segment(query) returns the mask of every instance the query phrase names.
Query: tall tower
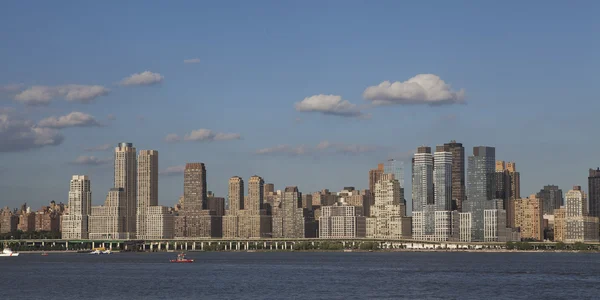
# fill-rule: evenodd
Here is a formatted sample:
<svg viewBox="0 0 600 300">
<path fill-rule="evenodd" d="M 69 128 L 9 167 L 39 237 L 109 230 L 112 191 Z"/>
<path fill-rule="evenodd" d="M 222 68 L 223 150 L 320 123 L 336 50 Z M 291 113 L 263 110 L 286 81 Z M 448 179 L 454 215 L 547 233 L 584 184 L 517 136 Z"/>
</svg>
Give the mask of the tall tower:
<svg viewBox="0 0 600 300">
<path fill-rule="evenodd" d="M 494 186 L 495 168 L 495 147 L 478 146 L 473 148 L 473 156 L 468 156 L 468 169 L 467 171 L 468 183 L 466 207 L 468 212 L 471 212 L 472 241 L 484 241 L 484 210 L 489 206 L 489 200 L 493 200 L 495 188 Z M 464 211 L 465 206 L 462 207 Z"/>
<path fill-rule="evenodd" d="M 260 177 L 256 175 L 250 177 L 248 185 L 248 201 L 244 204 L 244 209 L 249 210 L 254 210 L 258 211 L 258 210 L 262 209 L 263 205 L 264 197 L 264 180 Z"/>
<path fill-rule="evenodd" d="M 207 205 L 206 170 L 204 163 L 187 163 L 184 170 L 184 201 L 185 209 L 190 212 L 206 209 Z"/>
<path fill-rule="evenodd" d="M 125 204 L 125 230 L 129 235 L 130 238 L 134 238 L 136 231 L 136 220 L 137 198 L 137 176 L 136 149 L 132 143 L 119 143 L 115 149 L 114 160 L 114 188 L 122 188 L 124 191 L 126 199 Z"/>
<path fill-rule="evenodd" d="M 579 217 L 587 215 L 586 202 L 587 204 L 586 194 L 581 190 L 581 186 L 574 186 L 572 190 L 568 191 L 566 194 L 566 217 Z"/>
<path fill-rule="evenodd" d="M 88 219 L 91 213 L 91 200 L 92 195 L 91 190 L 91 183 L 88 176 L 80 175 L 73 175 L 70 184 L 69 197 L 68 202 L 69 210 L 68 214 L 64 215 L 62 219 L 62 239 L 87 239 L 89 236 Z"/>
<path fill-rule="evenodd" d="M 149 207 L 158 205 L 158 151 L 154 150 L 140 150 L 138 158 L 138 164 L 137 195 L 138 199 L 137 204 L 137 215 L 136 224 L 138 237 L 144 237 L 148 236 L 148 209 Z"/>
<path fill-rule="evenodd" d="M 600 217 L 600 168 L 595 169 L 597 170 L 591 169 L 589 170 L 588 185 L 589 193 L 589 197 L 588 201 L 589 205 L 589 212 L 590 216 L 595 217 Z"/>
<path fill-rule="evenodd" d="M 558 186 L 554 185 L 547 185 L 536 195 L 543 201 L 543 214 L 553 215 L 555 209 L 559 209 L 563 204 L 563 192 Z"/>
<path fill-rule="evenodd" d="M 438 146 L 434 155 L 434 171 L 433 169 L 434 187 L 435 211 L 450 211 L 452 208 L 452 162 L 453 154 L 444 149 L 446 148 Z"/>
<path fill-rule="evenodd" d="M 384 165 L 382 164 L 378 164 L 378 168 L 377 169 L 373 169 L 369 171 L 369 189 L 371 193 L 374 193 L 375 185 L 380 179 L 382 174 L 384 174 Z"/>
<path fill-rule="evenodd" d="M 514 201 L 521 198 L 520 193 L 520 174 L 516 169 L 516 163 L 514 162 L 507 162 L 506 165 L 506 169 L 509 173 L 510 179 L 511 188 L 510 186 L 511 195 L 510 193 L 510 199 Z"/>
<path fill-rule="evenodd" d="M 433 157 L 431 153 L 431 148 L 423 146 L 417 149 L 417 153 L 414 154 L 413 160 L 412 191 L 412 200 L 413 204 L 412 209 L 413 212 L 422 211 L 426 205 L 434 204 L 433 172 Z"/>
<path fill-rule="evenodd" d="M 513 228 L 515 223 L 514 206 L 517 199 L 513 199 L 511 176 L 511 174 L 507 168 L 504 161 L 496 161 L 496 164 L 494 178 L 494 186 L 495 188 L 493 197 L 496 199 L 502 199 L 503 207 L 506 211 L 506 222 L 507 226 Z"/>
<path fill-rule="evenodd" d="M 229 204 L 229 211 L 234 215 L 240 210 L 244 210 L 244 182 L 242 178 L 238 176 L 234 176 L 229 179 L 229 198 L 228 196 Z"/>
<path fill-rule="evenodd" d="M 465 199 L 466 195 L 465 180 L 465 155 L 464 148 L 462 143 L 457 143 L 454 139 L 449 143 L 444 144 L 445 150 L 452 153 L 452 198 L 455 203 L 455 207 L 458 211 L 462 211 L 462 204 Z"/>
</svg>

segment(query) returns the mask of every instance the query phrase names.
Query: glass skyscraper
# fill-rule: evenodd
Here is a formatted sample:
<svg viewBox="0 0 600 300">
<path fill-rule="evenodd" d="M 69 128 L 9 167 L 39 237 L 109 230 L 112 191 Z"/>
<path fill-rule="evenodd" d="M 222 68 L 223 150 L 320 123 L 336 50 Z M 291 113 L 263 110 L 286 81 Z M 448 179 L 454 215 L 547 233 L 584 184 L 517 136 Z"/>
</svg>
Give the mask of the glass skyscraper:
<svg viewBox="0 0 600 300">
<path fill-rule="evenodd" d="M 494 182 L 495 176 L 495 147 L 478 146 L 473 148 L 473 156 L 468 156 L 467 181 L 467 190 L 466 211 L 471 213 L 472 241 L 484 241 L 484 210 L 489 208 L 490 202 L 495 196 L 495 186 Z"/>
</svg>

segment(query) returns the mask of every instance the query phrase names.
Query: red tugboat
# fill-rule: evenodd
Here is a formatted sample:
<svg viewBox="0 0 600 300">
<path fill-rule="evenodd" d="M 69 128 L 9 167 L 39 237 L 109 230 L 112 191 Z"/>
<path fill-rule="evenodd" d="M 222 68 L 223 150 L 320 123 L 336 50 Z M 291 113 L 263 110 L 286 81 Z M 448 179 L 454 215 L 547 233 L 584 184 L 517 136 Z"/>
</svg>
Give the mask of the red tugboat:
<svg viewBox="0 0 600 300">
<path fill-rule="evenodd" d="M 186 258 L 184 253 L 179 253 L 177 257 L 178 258 L 170 260 L 171 263 L 193 263 L 194 261 L 194 259 L 190 259 Z"/>
</svg>

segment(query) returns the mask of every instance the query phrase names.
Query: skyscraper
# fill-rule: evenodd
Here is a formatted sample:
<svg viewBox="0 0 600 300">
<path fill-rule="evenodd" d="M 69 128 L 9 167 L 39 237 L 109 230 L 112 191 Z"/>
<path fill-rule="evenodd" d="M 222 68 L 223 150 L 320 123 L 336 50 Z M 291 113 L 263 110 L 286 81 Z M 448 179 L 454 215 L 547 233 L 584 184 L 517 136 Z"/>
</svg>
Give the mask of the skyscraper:
<svg viewBox="0 0 600 300">
<path fill-rule="evenodd" d="M 375 202 L 371 209 L 370 216 L 367 220 L 366 237 L 371 238 L 396 239 L 411 237 L 411 218 L 406 217 L 406 210 L 401 198 L 400 191 L 400 185 L 398 181 L 394 179 L 394 174 L 384 174 L 375 186 Z"/>
<path fill-rule="evenodd" d="M 229 207 L 229 211 L 234 212 L 239 210 L 244 209 L 244 182 L 242 178 L 238 176 L 234 176 L 229 179 L 229 194 L 228 199 Z"/>
<path fill-rule="evenodd" d="M 462 143 L 457 143 L 454 139 L 449 143 L 444 144 L 445 150 L 452 153 L 452 198 L 455 205 L 456 210 L 462 211 L 462 204 L 465 199 L 466 195 L 465 180 L 465 157 L 464 148 Z"/>
<path fill-rule="evenodd" d="M 600 217 L 600 168 L 595 169 L 597 170 L 591 169 L 589 171 L 588 183 L 589 193 L 589 197 L 588 201 L 589 205 L 589 216 Z"/>
<path fill-rule="evenodd" d="M 502 199 L 503 206 L 506 211 L 507 220 L 506 221 L 507 226 L 513 228 L 515 220 L 514 211 L 514 204 L 517 199 L 513 199 L 512 187 L 511 178 L 511 174 L 507 168 L 504 161 L 496 161 L 496 164 L 494 178 L 494 193 L 493 197 L 496 199 Z"/>
<path fill-rule="evenodd" d="M 132 143 L 119 143 L 115 149 L 114 158 L 114 188 L 123 188 L 125 195 L 125 227 L 129 237 L 134 239 L 136 231 L 137 190 L 137 176 L 136 149 Z"/>
<path fill-rule="evenodd" d="M 431 148 L 423 146 L 418 148 L 416 153 L 414 155 L 412 182 L 412 192 L 413 212 L 418 211 L 422 211 L 427 204 L 434 204 L 433 173 L 433 157 L 431 153 Z"/>
<path fill-rule="evenodd" d="M 479 146 L 473 148 L 473 156 L 468 156 L 467 182 L 468 186 L 467 191 L 466 211 L 471 213 L 471 237 L 473 241 L 484 241 L 484 212 L 489 206 L 488 202 L 494 198 L 495 186 L 494 188 L 495 165 L 495 148 L 491 147 Z M 463 205 L 463 210 L 465 209 L 465 205 Z"/>
<path fill-rule="evenodd" d="M 276 212 L 273 216 L 273 234 L 272 232 L 273 237 L 292 238 L 301 238 L 305 237 L 305 219 L 304 210 L 302 207 L 302 195 L 296 186 L 289 186 L 284 189 L 282 200 L 279 208 L 275 210 Z"/>
<path fill-rule="evenodd" d="M 88 224 L 89 215 L 91 214 L 91 203 L 92 199 L 91 184 L 89 177 L 84 175 L 73 175 L 70 183 L 69 198 L 68 200 L 69 212 L 63 216 L 62 223 L 62 239 L 86 239 L 89 237 Z"/>
<path fill-rule="evenodd" d="M 104 205 L 97 206 L 93 206 L 91 214 L 89 218 L 89 235 L 90 239 L 129 239 L 129 232 L 127 232 L 126 221 L 127 216 L 126 203 L 127 198 L 123 188 L 111 188 L 107 195 Z"/>
<path fill-rule="evenodd" d="M 543 204 L 543 214 L 552 215 L 555 209 L 559 209 L 563 204 L 563 192 L 558 186 L 554 185 L 547 185 L 542 189 L 541 189 L 537 196 L 537 197 L 541 199 Z"/>
<path fill-rule="evenodd" d="M 190 211 L 196 211 L 207 208 L 206 200 L 207 198 L 206 175 L 206 171 L 204 163 L 187 163 L 184 170 L 184 195 L 185 207 Z"/>
<path fill-rule="evenodd" d="M 434 167 L 433 171 L 434 187 L 434 193 L 435 211 L 450 211 L 452 208 L 452 162 L 453 156 L 451 152 L 447 152 L 444 148 L 438 148 L 434 154 Z"/>
<path fill-rule="evenodd" d="M 374 193 L 375 185 L 379 180 L 382 174 L 384 174 L 384 165 L 382 164 L 378 164 L 378 168 L 377 169 L 373 169 L 369 171 L 369 190 L 373 193 Z"/>
<path fill-rule="evenodd" d="M 514 162 L 507 162 L 506 165 L 506 169 L 508 170 L 510 178 L 510 182 L 511 186 L 510 189 L 511 193 L 510 195 L 510 199 L 514 201 L 521 198 L 520 193 L 520 174 L 516 169 L 516 163 Z"/>
<path fill-rule="evenodd" d="M 245 209 L 255 210 L 259 210 L 263 208 L 264 194 L 264 184 L 265 186 L 264 180 L 259 176 L 255 175 L 250 177 L 248 185 L 248 203 L 244 204 Z"/>
<path fill-rule="evenodd" d="M 539 198 L 535 194 L 527 198 L 521 199 L 517 199 L 514 203 L 515 208 L 514 209 L 515 216 L 514 227 L 520 229 L 521 237 L 523 239 L 531 239 L 539 241 L 543 240 L 544 236 L 543 227 L 543 200 Z"/>
<path fill-rule="evenodd" d="M 216 211 L 205 209 L 208 208 L 207 198 L 206 177 L 207 177 L 205 165 L 202 163 L 187 163 L 184 172 L 184 202 L 183 207 L 174 218 L 174 234 L 175 238 L 222 237 L 222 217 L 218 216 Z"/>
<path fill-rule="evenodd" d="M 138 238 L 145 238 L 148 234 L 148 212 L 149 207 L 158 205 L 158 151 L 154 150 L 140 150 L 138 158 L 138 169 L 137 173 L 138 177 L 137 182 L 137 195 L 138 199 L 137 204 L 137 217 L 136 221 L 137 233 Z"/>
</svg>

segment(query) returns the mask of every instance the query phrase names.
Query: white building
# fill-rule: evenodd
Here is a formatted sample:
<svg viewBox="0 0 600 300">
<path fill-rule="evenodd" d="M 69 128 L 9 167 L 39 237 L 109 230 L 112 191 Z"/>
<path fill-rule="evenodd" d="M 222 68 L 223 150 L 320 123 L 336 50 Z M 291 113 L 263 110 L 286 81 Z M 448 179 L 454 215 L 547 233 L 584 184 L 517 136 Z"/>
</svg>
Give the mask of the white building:
<svg viewBox="0 0 600 300">
<path fill-rule="evenodd" d="M 565 226 L 565 233 L 564 240 L 569 243 L 582 242 L 598 242 L 599 238 L 599 221 L 598 217 L 593 217 L 588 215 L 587 199 L 586 194 L 582 191 L 580 186 L 574 186 L 573 189 L 566 193 L 565 201 L 566 199 Z"/>
<path fill-rule="evenodd" d="M 62 216 L 62 239 L 86 239 L 89 237 L 88 224 L 88 218 L 91 212 L 91 202 L 92 198 L 91 187 L 91 183 L 87 175 L 73 175 L 70 183 L 70 187 L 68 203 L 69 212 Z"/>
</svg>

